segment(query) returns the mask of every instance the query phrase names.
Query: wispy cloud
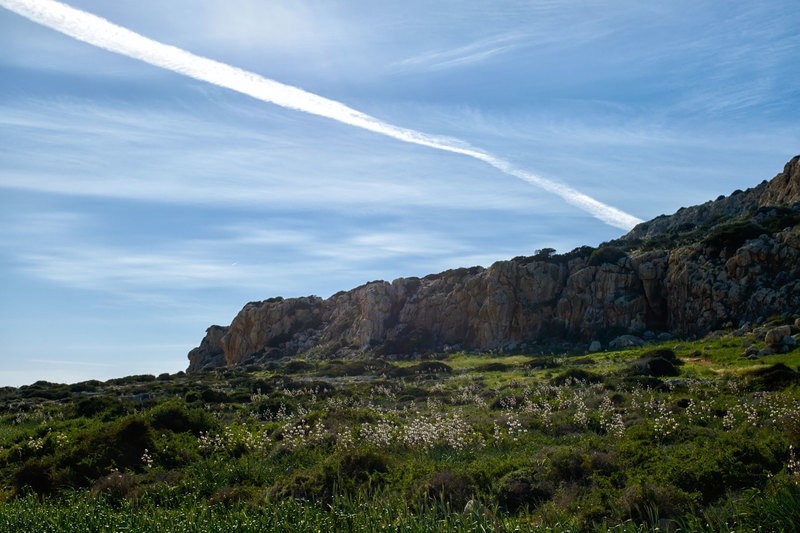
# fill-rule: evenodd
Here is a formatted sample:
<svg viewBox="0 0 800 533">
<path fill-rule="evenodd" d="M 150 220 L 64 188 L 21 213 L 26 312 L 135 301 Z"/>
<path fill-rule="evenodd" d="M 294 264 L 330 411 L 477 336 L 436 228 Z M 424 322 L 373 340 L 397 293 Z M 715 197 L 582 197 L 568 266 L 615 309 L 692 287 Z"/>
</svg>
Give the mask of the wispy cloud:
<svg viewBox="0 0 800 533">
<path fill-rule="evenodd" d="M 429 51 L 397 62 L 392 66 L 400 71 L 408 68 L 434 70 L 440 70 L 458 67 L 480 62 L 492 57 L 509 52 L 522 45 L 522 37 L 515 35 L 502 35 L 488 38 L 462 46 L 441 50 Z"/>
<path fill-rule="evenodd" d="M 199 290 L 237 290 L 270 294 L 301 294 L 324 287 L 331 291 L 345 288 L 335 282 L 352 271 L 373 270 L 376 276 L 393 275 L 383 264 L 401 256 L 405 265 L 417 265 L 413 272 L 395 272 L 396 275 L 426 274 L 430 271 L 454 266 L 454 258 L 482 256 L 477 246 L 436 231 L 393 228 L 337 228 L 337 239 L 332 240 L 326 227 L 290 228 L 253 223 L 223 226 L 213 231 L 214 237 L 172 237 L 157 241 L 121 244 L 104 242 L 101 236 L 93 235 L 86 230 L 97 225 L 89 216 L 78 217 L 80 224 L 57 225 L 59 221 L 73 219 L 68 212 L 28 213 L 21 217 L 5 219 L 9 226 L 27 228 L 23 231 L 0 231 L 0 242 L 8 251 L 9 262 L 23 277 L 39 279 L 65 288 L 104 292 L 131 300 L 153 299 L 158 305 L 168 305 L 171 297 Z M 328 282 L 311 283 L 300 274 L 304 271 Z M 484 255 L 483 265 L 493 259 Z"/>
<path fill-rule="evenodd" d="M 192 54 L 184 50 L 157 42 L 91 14 L 51 0 L 0 0 L 0 5 L 36 22 L 98 47 L 143 61 L 147 63 L 238 92 L 269 103 L 323 117 L 402 141 L 473 158 L 558 196 L 567 202 L 587 212 L 607 224 L 624 229 L 629 229 L 642 220 L 597 200 L 571 187 L 516 168 L 512 164 L 486 152 L 469 146 L 459 140 L 432 135 L 387 123 L 333 100 L 203 57 Z"/>
</svg>

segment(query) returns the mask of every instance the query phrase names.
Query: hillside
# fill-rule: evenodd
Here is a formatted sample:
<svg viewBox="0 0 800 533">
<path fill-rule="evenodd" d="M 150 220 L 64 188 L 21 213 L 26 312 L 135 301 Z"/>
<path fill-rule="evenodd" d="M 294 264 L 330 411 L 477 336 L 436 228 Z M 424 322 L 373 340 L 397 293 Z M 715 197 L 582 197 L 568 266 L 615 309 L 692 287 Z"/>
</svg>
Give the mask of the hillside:
<svg viewBox="0 0 800 533">
<path fill-rule="evenodd" d="M 652 346 L 573 357 L 450 354 L 420 361 L 283 359 L 265 364 L 203 372 L 136 376 L 68 385 L 40 382 L 25 387 L 0 389 L 0 531 L 260 532 L 265 531 L 538 531 L 637 532 L 654 531 L 796 531 L 800 515 L 800 349 L 770 356 L 767 340 L 777 332 L 798 332 L 800 319 L 792 317 L 746 332 L 717 333 L 694 342 L 656 341 Z"/>
<path fill-rule="evenodd" d="M 391 282 L 375 281 L 324 299 L 315 296 L 287 299 L 277 297 L 245 305 L 229 326 L 210 326 L 200 345 L 188 354 L 190 372 L 302 355 L 316 359 L 370 355 L 394 359 L 435 352 L 468 351 L 518 353 L 547 353 L 555 349 L 581 352 L 606 348 L 615 337 L 624 334 L 683 338 L 704 335 L 713 330 L 762 322 L 771 316 L 798 313 L 800 304 L 800 155 L 787 163 L 782 173 L 749 189 L 640 224 L 625 236 L 596 248 L 582 247 L 561 255 L 545 249 L 530 257 L 519 257 L 490 266 L 456 269 L 420 278 L 401 278 Z"/>
<path fill-rule="evenodd" d="M 247 305 L 230 327 L 213 326 L 191 356 L 194 371 L 65 384 L 40 381 L 20 388 L 0 387 L 0 531 L 293 531 L 584 531 L 609 532 L 682 531 L 797 531 L 800 515 L 800 318 L 792 289 L 797 287 L 798 207 L 793 196 L 777 207 L 759 200 L 795 186 L 797 157 L 777 179 L 733 196 L 736 210 L 706 204 L 715 214 L 688 226 L 685 210 L 656 220 L 662 227 L 657 233 L 646 223 L 616 242 L 559 256 L 547 250 L 480 269 L 462 269 L 415 280 L 378 281 L 328 298 L 273 299 Z M 628 335 L 605 340 L 624 331 L 620 316 L 641 316 L 642 340 Z M 567 309 L 600 309 L 588 325 L 564 319 Z M 453 339 L 465 346 L 498 346 L 494 351 L 468 351 L 438 344 Z M 716 328 L 698 339 L 672 336 Z M 604 346 L 587 346 L 586 339 L 603 339 Z"/>
</svg>

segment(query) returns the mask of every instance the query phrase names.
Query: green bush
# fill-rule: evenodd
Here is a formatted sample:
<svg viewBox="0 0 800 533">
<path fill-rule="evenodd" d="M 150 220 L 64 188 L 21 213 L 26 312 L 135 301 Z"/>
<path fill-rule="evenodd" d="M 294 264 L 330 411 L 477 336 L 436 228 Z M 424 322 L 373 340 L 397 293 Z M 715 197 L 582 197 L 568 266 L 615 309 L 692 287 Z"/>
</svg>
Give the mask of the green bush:
<svg viewBox="0 0 800 533">
<path fill-rule="evenodd" d="M 498 503 L 502 509 L 513 513 L 525 509 L 532 511 L 553 496 L 555 488 L 554 483 L 545 477 L 539 469 L 529 467 L 510 472 L 498 480 L 496 491 Z"/>
<path fill-rule="evenodd" d="M 217 426 L 216 420 L 206 411 L 198 408 L 190 408 L 181 402 L 181 403 L 173 401 L 160 404 L 149 412 L 149 417 L 153 428 L 159 430 L 167 430 L 179 433 L 185 432 L 189 432 L 195 435 L 206 432 Z"/>
<path fill-rule="evenodd" d="M 57 488 L 57 478 L 55 465 L 51 458 L 33 458 L 26 461 L 17 469 L 12 473 L 12 484 L 16 495 L 20 496 L 30 491 L 42 498 L 55 492 Z"/>
<path fill-rule="evenodd" d="M 591 252 L 588 263 L 591 266 L 599 266 L 603 264 L 616 264 L 621 259 L 627 256 L 626 252 L 620 248 L 615 246 L 603 246 Z"/>
<path fill-rule="evenodd" d="M 419 492 L 424 500 L 430 503 L 437 502 L 444 503 L 452 509 L 458 510 L 462 510 L 466 505 L 475 495 L 475 485 L 468 475 L 461 473 L 456 473 L 449 469 L 443 469 L 433 473 L 427 481 L 420 486 Z"/>
</svg>

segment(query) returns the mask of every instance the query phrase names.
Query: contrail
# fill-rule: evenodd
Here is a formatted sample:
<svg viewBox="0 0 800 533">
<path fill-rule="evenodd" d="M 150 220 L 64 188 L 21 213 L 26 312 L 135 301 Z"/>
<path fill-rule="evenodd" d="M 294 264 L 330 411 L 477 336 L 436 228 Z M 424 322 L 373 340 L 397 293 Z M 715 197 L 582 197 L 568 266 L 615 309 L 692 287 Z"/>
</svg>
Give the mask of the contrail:
<svg viewBox="0 0 800 533">
<path fill-rule="evenodd" d="M 516 168 L 510 163 L 455 139 L 436 136 L 390 124 L 338 102 L 258 75 L 148 38 L 92 14 L 53 0 L 0 0 L 0 5 L 35 22 L 95 46 L 139 60 L 178 73 L 244 94 L 265 102 L 323 117 L 378 133 L 398 140 L 470 157 L 482 161 L 507 174 L 516 177 L 556 195 L 611 226 L 628 230 L 643 220 L 597 200 L 568 186 Z"/>
</svg>

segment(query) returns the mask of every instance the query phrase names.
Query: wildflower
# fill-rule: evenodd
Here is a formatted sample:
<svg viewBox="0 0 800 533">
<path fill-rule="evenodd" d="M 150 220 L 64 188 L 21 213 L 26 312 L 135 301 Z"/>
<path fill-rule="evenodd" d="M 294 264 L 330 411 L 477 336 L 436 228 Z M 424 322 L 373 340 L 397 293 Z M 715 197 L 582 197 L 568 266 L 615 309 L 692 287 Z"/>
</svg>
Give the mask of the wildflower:
<svg viewBox="0 0 800 533">
<path fill-rule="evenodd" d="M 147 448 L 145 448 L 143 454 L 141 458 L 142 463 L 144 464 L 146 468 L 152 468 L 154 463 L 154 461 Z"/>
</svg>

